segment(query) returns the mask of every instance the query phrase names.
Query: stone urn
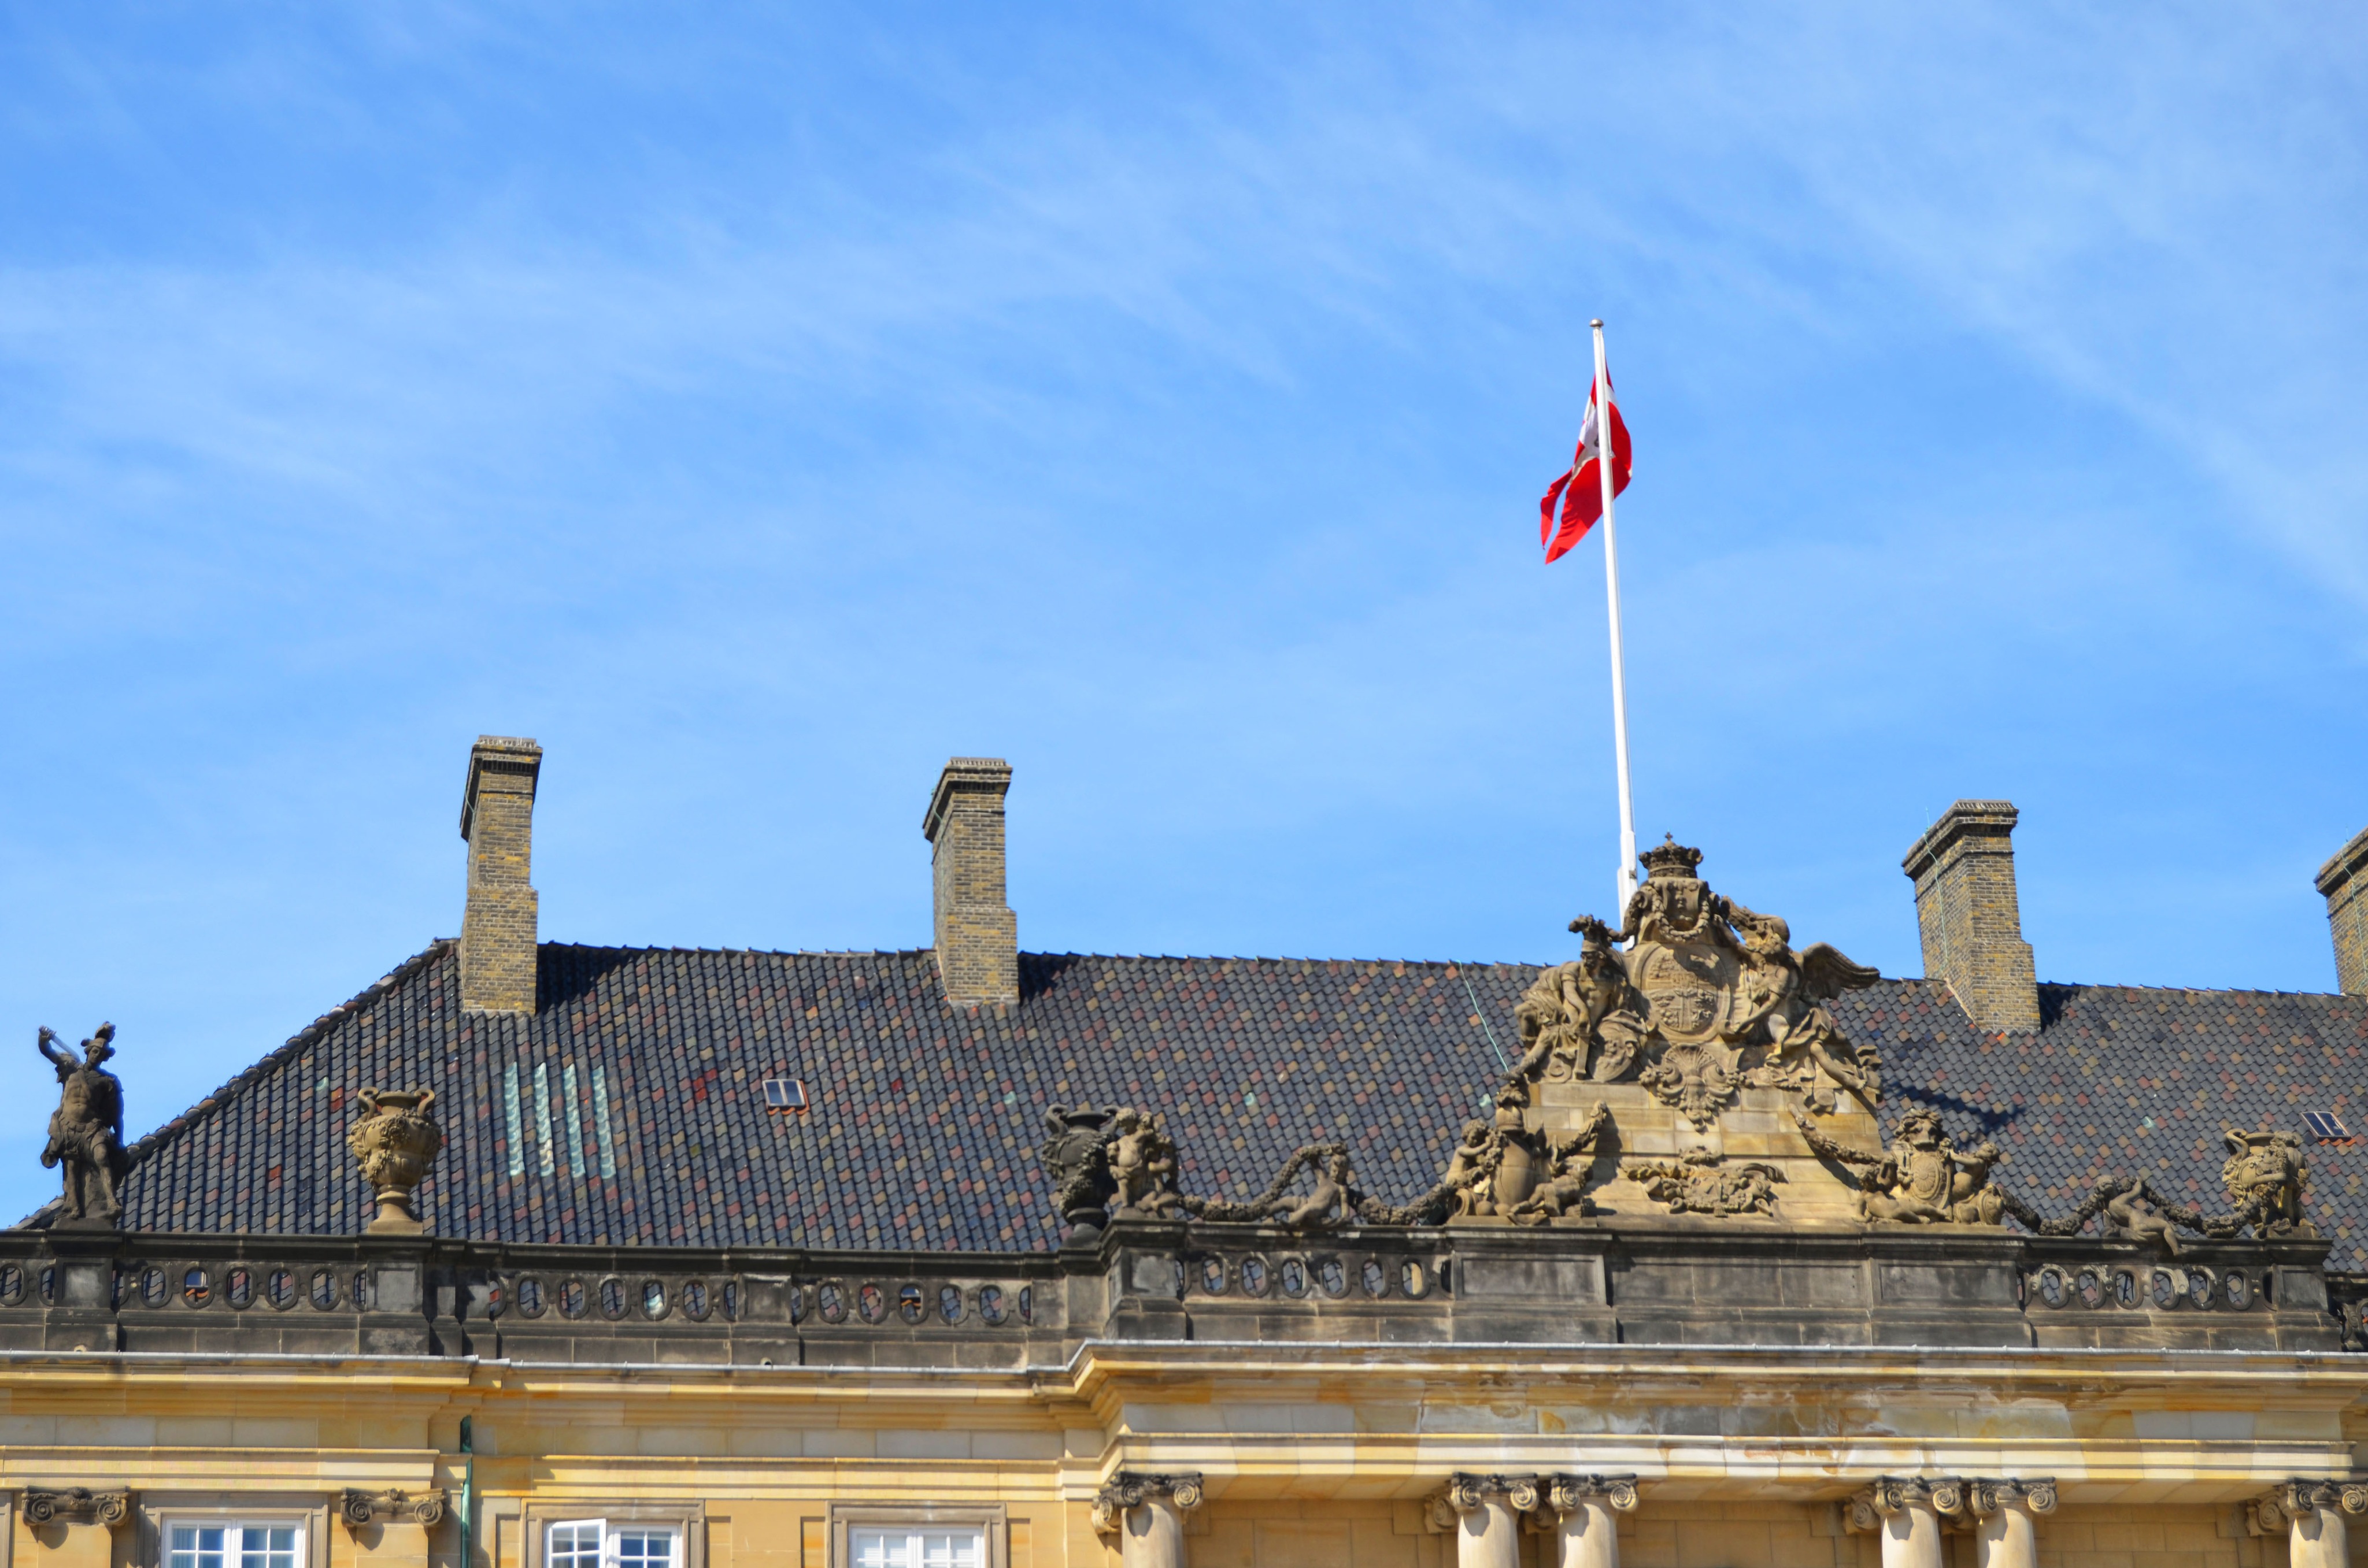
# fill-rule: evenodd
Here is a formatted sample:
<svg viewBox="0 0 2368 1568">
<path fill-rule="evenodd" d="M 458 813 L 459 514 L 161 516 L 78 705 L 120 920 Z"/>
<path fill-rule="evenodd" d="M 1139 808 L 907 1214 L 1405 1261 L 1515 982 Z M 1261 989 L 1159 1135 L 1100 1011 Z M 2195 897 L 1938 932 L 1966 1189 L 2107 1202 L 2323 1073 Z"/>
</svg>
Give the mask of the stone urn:
<svg viewBox="0 0 2368 1568">
<path fill-rule="evenodd" d="M 414 1211 L 413 1192 L 425 1176 L 442 1142 L 440 1131 L 427 1114 L 436 1096 L 432 1090 L 388 1091 L 363 1087 L 358 1095 L 369 1112 L 350 1129 L 347 1142 L 374 1193 L 377 1215 L 365 1228 L 367 1233 L 418 1234 L 426 1228 Z"/>
<path fill-rule="evenodd" d="M 1531 1153 L 1525 1142 L 1516 1138 L 1508 1138 L 1503 1146 L 1494 1183 L 1494 1199 L 1497 1214 L 1508 1215 L 1531 1194 L 1536 1184 L 1536 1172 Z"/>
</svg>

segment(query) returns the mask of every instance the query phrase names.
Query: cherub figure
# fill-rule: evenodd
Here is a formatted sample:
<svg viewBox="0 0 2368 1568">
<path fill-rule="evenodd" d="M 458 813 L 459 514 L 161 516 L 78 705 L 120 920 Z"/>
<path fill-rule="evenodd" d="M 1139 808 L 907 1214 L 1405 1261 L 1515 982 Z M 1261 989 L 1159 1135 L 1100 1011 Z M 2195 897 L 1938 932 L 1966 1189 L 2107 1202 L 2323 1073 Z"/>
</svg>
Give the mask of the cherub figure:
<svg viewBox="0 0 2368 1568">
<path fill-rule="evenodd" d="M 1279 1205 L 1274 1214 L 1278 1223 L 1291 1230 L 1323 1230 L 1343 1222 L 1350 1211 L 1349 1187 L 1353 1176 L 1346 1147 L 1336 1145 L 1326 1153 L 1323 1165 L 1315 1167 L 1314 1191 L 1304 1200 L 1287 1200 Z"/>
<path fill-rule="evenodd" d="M 44 1026 L 40 1029 L 36 1047 L 54 1066 L 62 1091 L 60 1104 L 50 1119 L 48 1140 L 40 1159 L 45 1168 L 63 1167 L 64 1221 L 111 1225 L 120 1219 L 120 1187 L 130 1164 L 123 1144 L 123 1104 L 120 1082 L 101 1065 L 113 1055 L 114 1025 L 104 1022 L 92 1038 L 82 1042 L 82 1056 L 60 1045 L 55 1031 Z"/>
<path fill-rule="evenodd" d="M 1114 1186 L 1114 1216 L 1163 1218 L 1181 1201 L 1176 1187 L 1177 1153 L 1157 1115 L 1122 1107 L 1114 1119 L 1107 1152 L 1108 1167 Z"/>
<path fill-rule="evenodd" d="M 2173 1218 L 2156 1201 L 2143 1178 L 2132 1178 L 2122 1190 L 2107 1199 L 2101 1213 L 2099 1233 L 2105 1237 L 2142 1242 L 2157 1241 L 2172 1257 L 2180 1255 L 2180 1246 Z"/>
<path fill-rule="evenodd" d="M 1548 1175 L 1508 1216 L 1515 1224 L 1542 1225 L 1568 1214 L 1584 1216 L 1592 1210 L 1584 1194 L 1592 1174 L 1596 1146 L 1609 1115 L 1607 1102 L 1597 1100 L 1581 1126 L 1565 1134 L 1548 1134 L 1546 1145 Z"/>
<path fill-rule="evenodd" d="M 1494 1145 L 1489 1123 L 1476 1119 L 1465 1121 L 1439 1187 L 1452 1194 L 1452 1211 L 1460 1216 L 1494 1212 L 1488 1194 L 1494 1173 Z"/>
</svg>

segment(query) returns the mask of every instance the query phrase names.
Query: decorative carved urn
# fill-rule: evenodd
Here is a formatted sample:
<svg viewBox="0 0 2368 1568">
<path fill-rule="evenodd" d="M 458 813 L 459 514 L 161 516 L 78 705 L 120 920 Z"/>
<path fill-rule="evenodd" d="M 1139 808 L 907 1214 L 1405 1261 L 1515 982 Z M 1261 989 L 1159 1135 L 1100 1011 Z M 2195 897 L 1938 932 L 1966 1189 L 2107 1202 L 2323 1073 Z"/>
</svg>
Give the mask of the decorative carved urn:
<svg viewBox="0 0 2368 1568">
<path fill-rule="evenodd" d="M 1524 1127 L 1523 1108 L 1527 1095 L 1500 1091 L 1495 1118 L 1500 1146 L 1492 1190 L 1497 1214 L 1508 1216 L 1531 1196 L 1537 1184 L 1537 1163 Z"/>
<path fill-rule="evenodd" d="M 442 1142 L 441 1131 L 427 1114 L 436 1096 L 432 1090 L 388 1091 L 365 1087 L 358 1095 L 370 1112 L 350 1129 L 347 1142 L 374 1193 L 378 1214 L 365 1229 L 371 1233 L 417 1234 L 425 1229 L 413 1209 L 413 1192 L 425 1176 Z"/>
</svg>

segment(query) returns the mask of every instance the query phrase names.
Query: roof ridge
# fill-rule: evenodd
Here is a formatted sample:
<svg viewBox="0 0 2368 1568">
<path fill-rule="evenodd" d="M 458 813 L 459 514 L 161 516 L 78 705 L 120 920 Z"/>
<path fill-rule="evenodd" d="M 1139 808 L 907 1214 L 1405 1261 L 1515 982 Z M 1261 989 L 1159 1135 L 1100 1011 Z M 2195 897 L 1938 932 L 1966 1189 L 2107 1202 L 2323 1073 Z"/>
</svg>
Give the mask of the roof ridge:
<svg viewBox="0 0 2368 1568">
<path fill-rule="evenodd" d="M 330 1026 L 359 1010 L 364 1005 L 400 986 L 438 958 L 457 947 L 458 937 L 439 937 L 345 1002 L 318 1017 L 282 1044 L 254 1062 L 188 1109 L 144 1134 L 126 1150 L 129 1162 L 134 1167 L 158 1146 L 188 1129 L 199 1115 L 218 1112 L 224 1099 L 317 1040 Z"/>
</svg>

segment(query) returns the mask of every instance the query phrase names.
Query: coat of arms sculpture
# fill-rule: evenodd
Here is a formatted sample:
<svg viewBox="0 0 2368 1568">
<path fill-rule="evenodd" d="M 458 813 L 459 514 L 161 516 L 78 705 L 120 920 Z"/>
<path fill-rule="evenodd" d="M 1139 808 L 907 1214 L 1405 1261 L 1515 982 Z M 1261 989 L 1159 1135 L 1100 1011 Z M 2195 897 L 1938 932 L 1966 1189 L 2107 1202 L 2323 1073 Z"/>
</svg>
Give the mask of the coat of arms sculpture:
<svg viewBox="0 0 2368 1568">
<path fill-rule="evenodd" d="M 1584 937 L 1580 959 L 1544 971 L 1516 1008 L 1525 1054 L 1512 1075 L 1519 1081 L 1619 1083 L 1632 1078 L 1700 1130 L 1711 1125 L 1744 1086 L 1786 1089 L 1812 1109 L 1831 1110 L 1835 1091 L 1845 1091 L 1872 1109 L 1881 1094 L 1880 1059 L 1872 1047 L 1852 1045 L 1825 1006 L 1844 991 L 1872 985 L 1880 976 L 1824 942 L 1795 952 L 1786 922 L 1721 897 L 1696 875 L 1702 852 L 1670 840 L 1641 856 L 1649 878 L 1634 894 L 1618 932 L 1590 916 L 1571 924 Z"/>
</svg>

